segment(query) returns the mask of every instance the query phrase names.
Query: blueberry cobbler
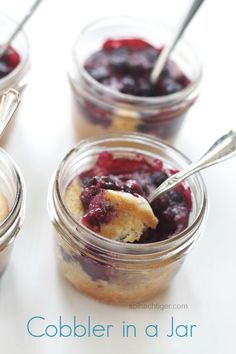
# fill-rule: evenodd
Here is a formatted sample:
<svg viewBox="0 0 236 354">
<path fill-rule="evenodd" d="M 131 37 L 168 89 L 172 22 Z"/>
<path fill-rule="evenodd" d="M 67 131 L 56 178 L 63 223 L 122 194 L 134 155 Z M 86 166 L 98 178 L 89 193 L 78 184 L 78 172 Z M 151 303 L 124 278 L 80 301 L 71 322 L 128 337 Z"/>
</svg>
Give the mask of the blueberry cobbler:
<svg viewBox="0 0 236 354">
<path fill-rule="evenodd" d="M 181 123 L 181 118 L 192 103 L 191 99 L 187 104 L 180 103 L 175 106 L 173 102 L 167 106 L 147 101 L 143 103 L 137 103 L 133 98 L 141 100 L 147 98 L 170 97 L 191 85 L 191 80 L 178 66 L 173 60 L 169 60 L 160 77 L 156 84 L 152 85 L 150 82 L 150 75 L 156 61 L 161 52 L 162 48 L 157 48 L 141 38 L 128 38 L 126 39 L 109 39 L 105 41 L 101 49 L 89 56 L 84 63 L 84 68 L 88 74 L 102 86 L 95 88 L 92 83 L 88 83 L 88 91 L 82 94 L 84 88 L 78 89 L 78 101 L 82 116 L 89 126 L 86 126 L 82 119 L 77 123 L 79 132 L 82 138 L 90 136 L 92 125 L 94 135 L 106 132 L 127 131 L 138 131 L 155 135 L 163 138 L 167 138 L 172 136 L 177 128 Z M 123 94 L 123 98 L 114 96 L 116 92 Z"/>
<path fill-rule="evenodd" d="M 147 201 L 147 196 L 158 186 L 176 171 L 166 167 L 161 160 L 138 154 L 132 157 L 116 156 L 109 152 L 101 152 L 93 166 L 81 173 L 72 180 L 65 190 L 64 203 L 72 216 L 88 229 L 106 238 L 124 245 L 130 243 L 137 245 L 156 243 L 170 238 L 184 230 L 188 226 L 192 205 L 191 189 L 183 183 L 154 201 L 151 206 Z M 165 287 L 176 270 L 176 264 L 166 262 L 163 268 L 154 267 L 147 270 L 143 269 L 141 280 L 139 272 L 127 271 L 124 276 L 124 271 L 115 265 L 88 256 L 86 246 L 82 252 L 76 252 L 66 243 L 62 242 L 58 249 L 61 269 L 74 286 L 100 300 L 111 302 L 128 303 L 133 301 L 137 302 L 150 297 Z"/>
<path fill-rule="evenodd" d="M 19 65 L 20 61 L 20 56 L 16 50 L 12 47 L 10 46 L 6 51 L 2 57 L 0 59 L 0 79 L 1 79 L 8 75 Z"/>
</svg>

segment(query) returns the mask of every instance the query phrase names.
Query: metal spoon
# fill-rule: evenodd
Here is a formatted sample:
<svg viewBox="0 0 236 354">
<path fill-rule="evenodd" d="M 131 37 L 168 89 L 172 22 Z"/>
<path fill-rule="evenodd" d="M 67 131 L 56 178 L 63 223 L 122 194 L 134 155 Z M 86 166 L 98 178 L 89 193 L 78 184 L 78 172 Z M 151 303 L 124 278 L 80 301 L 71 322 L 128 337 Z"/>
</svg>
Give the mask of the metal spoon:
<svg viewBox="0 0 236 354">
<path fill-rule="evenodd" d="M 14 39 L 22 28 L 32 15 L 42 0 L 36 0 L 35 2 L 28 11 L 25 15 L 21 21 L 17 26 L 6 42 L 0 47 L 0 58 L 2 57 Z"/>
<path fill-rule="evenodd" d="M 14 89 L 10 88 L 8 91 L 3 94 L 1 99 L 0 106 L 0 134 L 1 136 L 3 132 L 13 116 L 18 107 L 20 103 L 20 99 L 19 92 Z"/>
<path fill-rule="evenodd" d="M 190 22 L 202 4 L 204 0 L 194 0 L 192 4 L 180 23 L 178 28 L 176 32 L 174 34 L 169 44 L 166 45 L 158 57 L 150 76 L 150 80 L 152 84 L 155 84 L 160 76 L 161 72 L 162 72 L 171 53 L 174 48 L 184 32 Z"/>
<path fill-rule="evenodd" d="M 232 130 L 226 134 L 219 138 L 202 157 L 185 168 L 179 172 L 175 174 L 170 177 L 149 195 L 147 199 L 150 204 L 158 197 L 162 194 L 170 190 L 177 185 L 182 181 L 191 175 L 201 170 L 223 161 L 232 157 L 236 155 L 236 132 Z"/>
</svg>

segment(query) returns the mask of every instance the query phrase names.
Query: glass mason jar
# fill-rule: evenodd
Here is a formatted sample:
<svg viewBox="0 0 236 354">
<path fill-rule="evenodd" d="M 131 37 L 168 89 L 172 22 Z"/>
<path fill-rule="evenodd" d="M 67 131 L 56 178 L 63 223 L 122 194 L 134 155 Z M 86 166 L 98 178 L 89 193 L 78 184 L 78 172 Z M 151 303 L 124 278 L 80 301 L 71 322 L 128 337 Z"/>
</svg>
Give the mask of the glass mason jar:
<svg viewBox="0 0 236 354">
<path fill-rule="evenodd" d="M 87 228 L 72 216 L 66 207 L 64 200 L 65 190 L 74 177 L 93 166 L 99 153 L 104 150 L 111 152 L 115 155 L 132 157 L 140 153 L 150 157 L 160 158 L 168 168 L 181 169 L 190 163 L 189 159 L 185 157 L 182 153 L 159 140 L 142 134 L 126 134 L 114 135 L 84 140 L 68 153 L 61 163 L 52 179 L 49 190 L 48 201 L 49 214 L 56 231 L 56 251 L 60 271 L 77 289 L 99 300 L 106 302 L 124 304 L 137 303 L 151 298 L 167 287 L 183 262 L 187 253 L 194 247 L 202 232 L 207 210 L 207 200 L 205 186 L 199 173 L 189 177 L 188 181 L 192 191 L 193 207 L 191 214 L 189 225 L 185 230 L 169 239 L 158 242 L 146 244 L 129 244 L 108 239 L 95 233 Z"/>
<path fill-rule="evenodd" d="M 22 176 L 17 167 L 9 156 L 4 150 L 0 148 L 0 208 L 1 212 L 0 233 L 0 278 L 3 273 L 9 261 L 10 256 L 14 241 L 21 227 L 23 221 L 25 208 L 25 192 L 24 181 Z"/>
<path fill-rule="evenodd" d="M 4 77 L 0 79 L 0 99 L 2 94 L 10 88 L 13 88 L 21 92 L 28 83 L 28 73 L 30 68 L 29 51 L 29 45 L 28 40 L 26 36 L 22 30 L 12 42 L 12 47 L 17 51 L 20 56 L 20 62 L 13 71 Z M 8 39 L 10 35 L 17 26 L 16 22 L 5 15 L 0 13 L 0 20 L 1 40 L 0 45 L 4 43 Z M 3 135 L 0 139 L 1 145 L 6 140 L 8 133 L 10 133 L 14 120 L 9 124 L 9 125 Z"/>
<path fill-rule="evenodd" d="M 72 52 L 72 64 L 69 77 L 73 94 L 73 114 L 77 138 L 85 138 L 123 131 L 127 132 L 141 132 L 154 135 L 163 139 L 170 139 L 175 137 L 183 122 L 186 113 L 196 100 L 199 93 L 199 86 L 202 75 L 202 67 L 194 51 L 186 40 L 181 39 L 178 45 L 173 52 L 172 59 L 191 81 L 189 85 L 177 93 L 156 97 L 139 97 L 118 92 L 96 81 L 84 68 L 85 61 L 91 54 L 101 49 L 104 42 L 109 38 L 115 39 L 130 38 L 141 38 L 158 48 L 163 47 L 171 38 L 173 31 L 166 26 L 152 22 L 128 17 L 114 17 L 100 20 L 89 25 L 80 33 L 75 42 Z"/>
</svg>

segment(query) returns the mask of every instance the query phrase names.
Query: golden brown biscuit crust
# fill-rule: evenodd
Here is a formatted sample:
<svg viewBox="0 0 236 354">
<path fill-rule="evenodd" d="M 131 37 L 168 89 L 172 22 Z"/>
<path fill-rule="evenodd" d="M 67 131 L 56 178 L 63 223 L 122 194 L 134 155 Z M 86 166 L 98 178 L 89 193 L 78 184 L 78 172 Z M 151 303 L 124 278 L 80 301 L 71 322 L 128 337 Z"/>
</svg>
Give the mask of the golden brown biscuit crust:
<svg viewBox="0 0 236 354">
<path fill-rule="evenodd" d="M 121 240 L 127 242 L 133 242 L 139 239 L 147 227 L 155 229 L 158 223 L 158 220 L 154 214 L 149 204 L 143 197 L 139 196 L 135 196 L 129 193 L 117 191 L 110 190 L 106 190 L 104 194 L 104 198 L 111 203 L 116 211 L 116 215 L 112 219 L 110 223 L 105 223 L 101 225 L 100 234 L 111 239 L 117 240 Z"/>
<path fill-rule="evenodd" d="M 80 186 L 79 181 L 76 177 L 70 184 L 67 188 L 65 194 L 64 198 L 65 204 L 68 209 L 73 216 L 78 219 L 84 214 L 84 210 L 80 197 L 82 191 L 82 187 Z"/>
</svg>

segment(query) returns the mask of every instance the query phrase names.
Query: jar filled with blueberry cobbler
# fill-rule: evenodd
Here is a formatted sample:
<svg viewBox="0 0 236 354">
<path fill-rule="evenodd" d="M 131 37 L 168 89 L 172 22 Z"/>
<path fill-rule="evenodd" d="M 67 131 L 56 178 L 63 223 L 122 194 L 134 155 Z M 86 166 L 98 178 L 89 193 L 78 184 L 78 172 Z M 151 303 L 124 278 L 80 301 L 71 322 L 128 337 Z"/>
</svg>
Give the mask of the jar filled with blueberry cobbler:
<svg viewBox="0 0 236 354">
<path fill-rule="evenodd" d="M 147 21 L 123 17 L 116 17 L 101 20 L 90 25 L 83 30 L 78 37 L 73 48 L 72 57 L 72 64 L 69 76 L 73 94 L 73 113 L 77 137 L 84 138 L 123 131 L 127 132 L 140 132 L 153 135 L 165 139 L 174 138 L 182 124 L 186 113 L 196 100 L 198 96 L 202 72 L 200 63 L 193 50 L 185 40 L 181 40 L 168 61 L 157 83 L 153 85 L 150 82 L 150 74 L 159 55 L 165 44 L 169 42 L 173 31 L 162 25 Z"/>
<path fill-rule="evenodd" d="M 28 80 L 27 77 L 29 70 L 30 65 L 29 60 L 29 48 L 28 41 L 24 33 L 20 32 L 13 41 L 11 45 L 0 59 L 0 96 L 10 88 L 14 88 L 20 91 L 26 86 Z M 10 19 L 6 16 L 0 13 L 0 46 L 4 44 L 17 25 L 14 21 Z M 4 137 L 9 130 L 10 132 L 10 125 L 4 133 Z M 1 136 L 1 142 L 3 140 Z"/>
<path fill-rule="evenodd" d="M 23 178 L 14 163 L 4 150 L 0 148 L 0 279 L 3 274 L 9 261 L 15 238 L 21 227 L 23 221 L 25 206 L 25 190 Z"/>
<path fill-rule="evenodd" d="M 57 232 L 56 241 L 57 257 L 60 271 L 75 288 L 101 301 L 122 304 L 138 303 L 154 296 L 167 287 L 183 262 L 186 255 L 195 245 L 201 234 L 206 214 L 206 194 L 204 184 L 200 176 L 196 174 L 183 183 L 154 201 L 151 205 L 147 202 L 147 196 L 173 173 L 189 164 L 189 160 L 179 151 L 148 135 L 126 134 L 114 135 L 84 140 L 67 154 L 53 177 L 49 191 L 49 211 L 51 220 Z"/>
</svg>

